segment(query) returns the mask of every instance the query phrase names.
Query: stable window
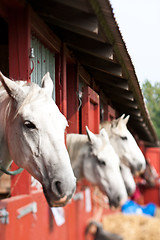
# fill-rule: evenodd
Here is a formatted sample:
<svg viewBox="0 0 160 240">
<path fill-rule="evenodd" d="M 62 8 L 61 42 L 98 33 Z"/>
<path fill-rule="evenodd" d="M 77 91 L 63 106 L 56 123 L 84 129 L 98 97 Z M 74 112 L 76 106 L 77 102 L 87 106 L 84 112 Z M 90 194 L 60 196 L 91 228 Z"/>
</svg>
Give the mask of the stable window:
<svg viewBox="0 0 160 240">
<path fill-rule="evenodd" d="M 46 47 L 34 36 L 32 36 L 31 39 L 30 62 L 31 60 L 31 81 L 41 85 L 41 80 L 46 73 L 49 72 L 54 85 L 55 87 L 55 54 L 52 52 Z M 53 94 L 53 98 L 55 101 L 55 88 L 54 86 Z"/>
</svg>

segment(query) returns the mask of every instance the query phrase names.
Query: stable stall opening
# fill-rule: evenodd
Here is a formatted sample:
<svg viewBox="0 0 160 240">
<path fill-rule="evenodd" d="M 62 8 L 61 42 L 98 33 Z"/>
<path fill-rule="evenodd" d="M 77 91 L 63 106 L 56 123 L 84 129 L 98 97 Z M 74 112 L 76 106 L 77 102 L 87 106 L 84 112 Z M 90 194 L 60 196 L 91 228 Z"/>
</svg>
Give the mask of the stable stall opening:
<svg viewBox="0 0 160 240">
<path fill-rule="evenodd" d="M 2 32 L 0 39 L 0 68 L 1 71 L 4 75 L 9 76 L 9 64 L 8 47 L 8 25 L 3 18 L 0 18 L 0 24 L 1 34 Z"/>
<path fill-rule="evenodd" d="M 66 70 L 67 92 L 67 118 L 69 127 L 67 130 L 68 133 L 79 133 L 80 129 L 79 124 L 79 98 L 78 87 L 79 83 L 78 79 L 77 68 L 76 64 L 70 63 L 68 62 L 66 66 Z"/>
<path fill-rule="evenodd" d="M 0 28 L 2 33 L 0 39 L 0 70 L 4 75 L 9 76 L 9 63 L 8 46 L 8 25 L 3 18 L 0 18 Z M 2 199 L 7 197 L 10 195 L 10 191 L 11 179 L 10 179 L 11 177 L 5 174 L 0 178 L 0 199 Z"/>
</svg>

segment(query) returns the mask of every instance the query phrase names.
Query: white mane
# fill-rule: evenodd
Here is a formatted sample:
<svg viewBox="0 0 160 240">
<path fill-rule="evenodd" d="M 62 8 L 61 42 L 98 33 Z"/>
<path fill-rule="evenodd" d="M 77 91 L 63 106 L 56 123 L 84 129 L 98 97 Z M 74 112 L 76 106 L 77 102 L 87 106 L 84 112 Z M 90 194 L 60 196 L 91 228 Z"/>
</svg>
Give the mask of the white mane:
<svg viewBox="0 0 160 240">
<path fill-rule="evenodd" d="M 78 137 L 77 138 L 77 134 L 67 134 L 67 147 L 70 157 L 72 168 L 76 170 L 75 174 L 78 180 L 85 176 L 83 174 L 82 164 L 83 160 L 83 156 L 88 154 L 88 147 L 89 149 L 88 139 L 87 135 L 78 135 Z M 83 152 L 82 150 L 83 148 Z"/>
</svg>

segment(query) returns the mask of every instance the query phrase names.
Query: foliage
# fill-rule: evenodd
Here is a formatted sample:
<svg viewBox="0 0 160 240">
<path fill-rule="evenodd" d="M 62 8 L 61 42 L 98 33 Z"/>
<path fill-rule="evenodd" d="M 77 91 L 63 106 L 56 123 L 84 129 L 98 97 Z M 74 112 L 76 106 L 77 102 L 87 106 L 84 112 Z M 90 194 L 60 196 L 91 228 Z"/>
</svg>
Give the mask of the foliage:
<svg viewBox="0 0 160 240">
<path fill-rule="evenodd" d="M 142 91 L 144 96 L 145 102 L 147 106 L 150 116 L 156 131 L 158 137 L 160 140 L 160 83 L 158 83 L 158 82 L 153 85 L 151 84 L 149 80 L 145 80 L 145 81 L 142 86 Z"/>
</svg>

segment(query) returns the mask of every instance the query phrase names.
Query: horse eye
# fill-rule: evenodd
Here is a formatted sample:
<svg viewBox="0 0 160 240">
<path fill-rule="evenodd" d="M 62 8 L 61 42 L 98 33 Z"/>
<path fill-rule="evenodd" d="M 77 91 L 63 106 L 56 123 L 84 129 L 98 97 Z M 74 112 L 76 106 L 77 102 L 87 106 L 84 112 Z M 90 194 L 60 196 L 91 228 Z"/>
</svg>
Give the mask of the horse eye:
<svg viewBox="0 0 160 240">
<path fill-rule="evenodd" d="M 102 160 L 98 160 L 99 165 L 104 166 L 106 166 L 106 162 Z"/>
<path fill-rule="evenodd" d="M 127 140 L 127 138 L 128 137 L 124 136 L 119 137 L 123 140 Z"/>
<path fill-rule="evenodd" d="M 29 129 L 35 129 L 36 127 L 33 123 L 27 120 L 25 121 L 24 122 L 24 126 L 28 128 Z"/>
</svg>

